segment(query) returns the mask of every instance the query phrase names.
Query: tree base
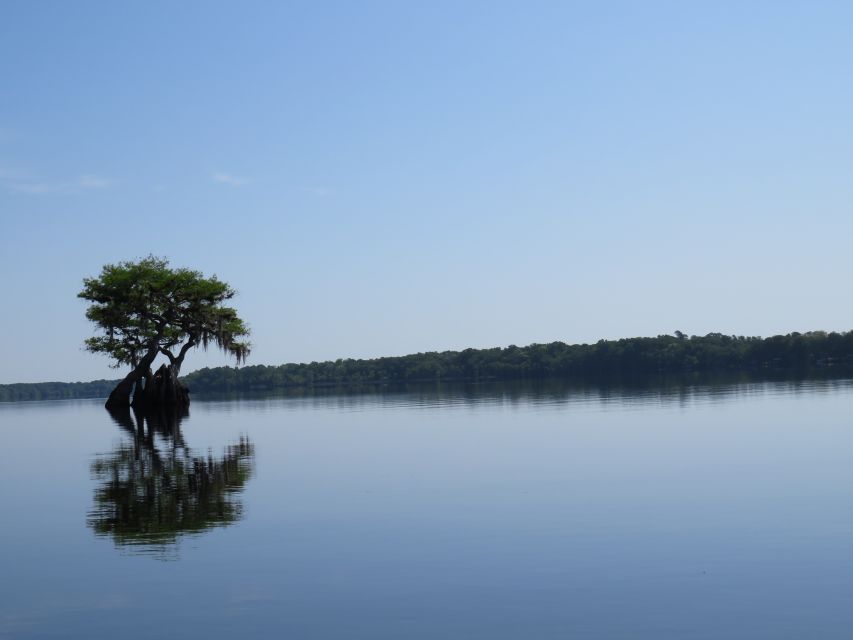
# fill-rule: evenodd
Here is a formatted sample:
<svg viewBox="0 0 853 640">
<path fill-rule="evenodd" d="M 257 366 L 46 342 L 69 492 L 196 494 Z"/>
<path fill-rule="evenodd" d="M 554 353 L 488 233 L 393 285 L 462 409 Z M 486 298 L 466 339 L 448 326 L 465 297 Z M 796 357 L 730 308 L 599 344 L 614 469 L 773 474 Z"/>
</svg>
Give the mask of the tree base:
<svg viewBox="0 0 853 640">
<path fill-rule="evenodd" d="M 108 410 L 123 410 L 129 407 L 139 410 L 146 410 L 164 408 L 172 408 L 180 410 L 188 408 L 190 403 L 189 390 L 179 381 L 172 368 L 164 364 L 153 375 L 150 371 L 135 382 L 128 383 L 125 379 L 116 387 L 110 395 L 105 405 Z M 133 396 L 131 401 L 131 391 Z"/>
</svg>

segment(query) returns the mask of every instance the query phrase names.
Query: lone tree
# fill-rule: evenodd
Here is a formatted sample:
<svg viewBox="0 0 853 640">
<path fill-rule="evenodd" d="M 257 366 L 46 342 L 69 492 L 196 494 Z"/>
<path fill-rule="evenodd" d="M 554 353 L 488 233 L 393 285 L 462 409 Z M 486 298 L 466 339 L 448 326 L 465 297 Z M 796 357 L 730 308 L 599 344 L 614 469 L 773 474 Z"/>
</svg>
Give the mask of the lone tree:
<svg viewBox="0 0 853 640">
<path fill-rule="evenodd" d="M 199 271 L 170 268 L 167 259 L 150 256 L 139 261 L 105 265 L 97 278 L 84 278 L 84 288 L 77 296 L 92 303 L 86 311 L 87 318 L 96 324 L 99 334 L 85 341 L 87 351 L 106 354 L 114 360 L 114 367 L 130 366 L 131 370 L 110 394 L 106 404 L 107 408 L 125 408 L 132 403 L 134 407 L 185 406 L 189 404 L 188 390 L 177 380 L 187 351 L 200 346 L 206 349 L 212 344 L 235 357 L 237 363 L 244 362 L 250 351 L 250 344 L 244 340 L 250 331 L 234 308 L 223 305 L 237 292 L 214 276 L 206 279 Z M 153 374 L 151 367 L 159 353 L 169 360 Z"/>
</svg>

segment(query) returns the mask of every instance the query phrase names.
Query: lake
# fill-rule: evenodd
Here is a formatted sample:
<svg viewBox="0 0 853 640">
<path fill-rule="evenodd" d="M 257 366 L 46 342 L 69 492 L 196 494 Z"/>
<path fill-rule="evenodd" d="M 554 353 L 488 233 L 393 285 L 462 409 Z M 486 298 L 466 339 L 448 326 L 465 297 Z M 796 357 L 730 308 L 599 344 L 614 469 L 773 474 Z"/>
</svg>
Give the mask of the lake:
<svg viewBox="0 0 853 640">
<path fill-rule="evenodd" d="M 146 638 L 156 637 L 345 639 L 662 638 L 850 638 L 853 626 L 853 380 L 825 380 L 626 388 L 484 385 L 369 394 L 193 401 L 189 416 L 110 416 L 98 400 L 0 404 L 0 638 Z"/>
</svg>

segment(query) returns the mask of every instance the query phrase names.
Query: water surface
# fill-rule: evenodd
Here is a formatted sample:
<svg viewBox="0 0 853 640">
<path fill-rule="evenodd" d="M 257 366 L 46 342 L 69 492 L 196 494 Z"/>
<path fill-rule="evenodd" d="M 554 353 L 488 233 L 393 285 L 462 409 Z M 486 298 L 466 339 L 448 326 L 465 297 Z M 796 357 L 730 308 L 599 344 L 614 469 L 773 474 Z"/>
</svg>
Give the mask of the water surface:
<svg viewBox="0 0 853 640">
<path fill-rule="evenodd" d="M 189 417 L 111 417 L 96 400 L 0 404 L 0 569 L 0 638 L 282 637 L 307 638 L 850 638 L 853 622 L 848 598 L 853 591 L 853 382 L 840 380 L 610 389 L 489 385 L 395 393 L 194 402 Z"/>
</svg>

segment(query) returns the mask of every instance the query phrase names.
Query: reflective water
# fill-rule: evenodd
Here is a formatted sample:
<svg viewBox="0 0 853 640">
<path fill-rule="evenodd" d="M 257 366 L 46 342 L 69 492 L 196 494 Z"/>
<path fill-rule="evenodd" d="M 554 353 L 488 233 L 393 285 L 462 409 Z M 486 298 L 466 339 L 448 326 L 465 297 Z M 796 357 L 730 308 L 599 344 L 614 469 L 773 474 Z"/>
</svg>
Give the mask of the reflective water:
<svg viewBox="0 0 853 640">
<path fill-rule="evenodd" d="M 853 626 L 853 381 L 834 381 L 620 389 L 489 386 L 380 394 L 194 402 L 189 416 L 110 416 L 97 400 L 0 404 L 0 638 L 282 637 L 303 638 L 850 638 Z"/>
</svg>

